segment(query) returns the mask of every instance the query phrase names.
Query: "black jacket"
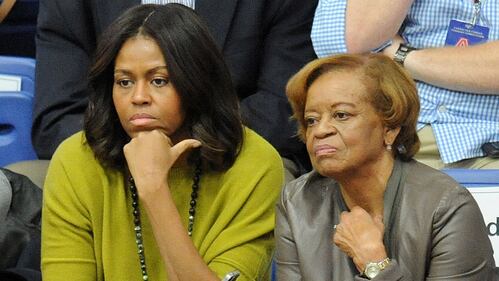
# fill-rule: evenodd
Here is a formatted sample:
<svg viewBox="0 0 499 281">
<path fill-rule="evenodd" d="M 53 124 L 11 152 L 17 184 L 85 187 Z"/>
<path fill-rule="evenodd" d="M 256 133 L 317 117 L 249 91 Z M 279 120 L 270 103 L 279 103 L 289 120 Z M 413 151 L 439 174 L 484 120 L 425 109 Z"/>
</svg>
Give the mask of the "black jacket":
<svg viewBox="0 0 499 281">
<path fill-rule="evenodd" d="M 40 261 L 39 246 L 41 213 L 42 203 L 42 190 L 33 183 L 25 176 L 0 168 L 0 176 L 5 175 L 10 185 L 12 197 L 11 203 L 5 220 L 0 220 L 0 270 L 18 267 L 31 268 L 39 271 Z"/>
</svg>

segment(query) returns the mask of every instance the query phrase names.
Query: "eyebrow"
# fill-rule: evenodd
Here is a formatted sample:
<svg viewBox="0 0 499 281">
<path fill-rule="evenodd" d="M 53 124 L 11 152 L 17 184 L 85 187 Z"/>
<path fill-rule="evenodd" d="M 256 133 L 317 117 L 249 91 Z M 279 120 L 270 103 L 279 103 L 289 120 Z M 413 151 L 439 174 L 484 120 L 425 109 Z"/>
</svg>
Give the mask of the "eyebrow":
<svg viewBox="0 0 499 281">
<path fill-rule="evenodd" d="M 167 71 L 167 67 L 165 66 L 158 66 L 148 70 L 146 73 L 149 74 L 154 73 L 158 71 L 163 69 Z M 122 73 L 128 75 L 132 74 L 132 71 L 126 69 L 122 69 L 118 68 L 114 70 L 114 73 Z"/>
<path fill-rule="evenodd" d="M 339 106 L 346 105 L 344 106 L 356 107 L 356 103 L 344 102 L 340 102 L 336 103 L 332 105 L 331 104 L 331 108 L 337 107 Z"/>
<path fill-rule="evenodd" d="M 345 102 L 340 102 L 333 104 L 328 107 L 331 109 L 333 109 L 340 106 L 346 106 L 354 108 L 356 107 L 356 105 L 355 103 Z M 316 111 L 314 109 L 310 110 L 308 110 L 307 111 L 306 106 L 304 112 Z"/>
</svg>

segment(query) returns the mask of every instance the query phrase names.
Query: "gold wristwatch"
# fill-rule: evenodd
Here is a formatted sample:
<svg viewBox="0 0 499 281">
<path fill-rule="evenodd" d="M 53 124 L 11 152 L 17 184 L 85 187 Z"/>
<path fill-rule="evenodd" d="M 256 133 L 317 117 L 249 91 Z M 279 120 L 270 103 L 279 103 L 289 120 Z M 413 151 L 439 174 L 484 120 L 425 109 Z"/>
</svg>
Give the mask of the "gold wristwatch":
<svg viewBox="0 0 499 281">
<path fill-rule="evenodd" d="M 374 278 L 391 263 L 391 260 L 388 258 L 386 258 L 379 262 L 368 262 L 365 267 L 363 274 L 366 277 L 370 280 Z"/>
</svg>

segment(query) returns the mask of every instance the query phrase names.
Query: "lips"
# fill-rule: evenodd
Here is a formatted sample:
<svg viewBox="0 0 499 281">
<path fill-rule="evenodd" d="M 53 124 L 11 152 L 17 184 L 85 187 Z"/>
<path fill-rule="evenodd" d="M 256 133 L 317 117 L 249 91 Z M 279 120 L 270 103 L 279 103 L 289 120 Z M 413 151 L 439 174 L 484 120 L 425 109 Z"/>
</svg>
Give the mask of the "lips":
<svg viewBox="0 0 499 281">
<path fill-rule="evenodd" d="M 324 144 L 322 145 L 318 145 L 314 146 L 314 152 L 316 157 L 325 156 L 330 155 L 336 153 L 337 149 L 336 147 Z"/>
<path fill-rule="evenodd" d="M 149 125 L 157 119 L 153 116 L 145 113 L 141 113 L 139 114 L 135 114 L 131 117 L 129 119 L 130 123 L 136 126 L 145 126 Z"/>
</svg>

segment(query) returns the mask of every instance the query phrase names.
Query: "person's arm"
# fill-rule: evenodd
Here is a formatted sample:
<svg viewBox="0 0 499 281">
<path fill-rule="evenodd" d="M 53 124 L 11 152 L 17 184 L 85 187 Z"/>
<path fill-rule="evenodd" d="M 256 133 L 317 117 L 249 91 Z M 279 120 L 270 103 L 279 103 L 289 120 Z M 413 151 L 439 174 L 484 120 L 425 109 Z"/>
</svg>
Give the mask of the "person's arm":
<svg viewBox="0 0 499 281">
<path fill-rule="evenodd" d="M 205 263 L 189 237 L 183 225 L 179 214 L 172 197 L 169 186 L 166 184 L 159 187 L 158 192 L 142 197 L 142 199 L 153 229 L 155 238 L 158 245 L 165 264 L 170 280 L 175 281 L 182 280 L 204 280 L 208 281 L 213 280 L 220 280 L 212 270 Z M 164 218 L 168 218 L 166 225 Z"/>
<path fill-rule="evenodd" d="M 209 245 L 204 256 L 210 268 L 222 276 L 231 271 L 238 270 L 241 274 L 237 281 L 267 280 L 270 272 L 271 259 L 275 246 L 273 231 L 275 226 L 275 207 L 283 181 L 283 172 L 282 161 L 275 149 L 252 132 L 246 133 L 243 146 L 234 165 L 223 175 L 223 179 L 219 186 L 218 195 L 211 208 L 221 210 L 212 214 L 212 225 L 208 239 L 209 244 L 203 243 Z"/>
<path fill-rule="evenodd" d="M 335 245 L 352 259 L 359 272 L 363 273 L 368 262 L 379 261 L 387 258 L 387 252 L 383 243 L 384 225 L 381 217 L 372 217 L 369 213 L 359 206 L 354 206 L 351 210 L 342 212 L 340 216 L 340 223 L 336 225 L 335 232 L 332 239 Z"/>
<path fill-rule="evenodd" d="M 371 1 L 357 0 L 348 0 L 346 9 L 345 40 L 348 53 L 363 53 L 368 52 L 378 47 L 387 41 L 391 40 L 398 32 L 414 0 L 402 0 L 398 1 L 382 0 Z"/>
<path fill-rule="evenodd" d="M 313 13 L 316 6 L 316 0 L 278 0 L 274 1 L 261 1 L 266 3 L 265 14 L 263 25 L 264 38 L 261 47 L 261 55 L 255 63 L 259 65 L 256 91 L 241 101 L 242 114 L 248 126 L 262 136 L 274 146 L 282 156 L 292 159 L 296 157 L 298 151 L 304 151 L 304 145 L 296 135 L 296 124 L 289 119 L 292 113 L 285 94 L 285 86 L 290 77 L 309 61 L 316 58 L 311 44 L 310 35 Z"/>
<path fill-rule="evenodd" d="M 7 16 L 13 7 L 16 1 L 17 0 L 5 0 L 1 3 L 0 4 L 0 23 L 4 22 L 3 21 Z"/>
<path fill-rule="evenodd" d="M 433 217 L 432 250 L 427 271 L 427 280 L 443 281 L 454 280 L 470 281 L 475 280 L 494 280 L 494 270 L 495 266 L 493 256 L 493 252 L 487 232 L 483 217 L 477 204 L 470 193 L 465 188 L 455 188 L 450 191 L 448 195 L 441 202 Z"/>
<path fill-rule="evenodd" d="M 67 280 L 69 275 L 71 280 L 80 281 L 97 281 L 97 274 L 96 255 L 94 251 L 94 238 L 92 232 L 92 224 L 88 210 L 76 191 L 84 185 L 74 175 L 70 176 L 64 163 L 71 155 L 64 156 L 61 152 L 60 158 L 56 153 L 50 164 L 43 190 L 42 230 L 41 249 L 41 269 L 44 280 L 59 281 Z"/>
<path fill-rule="evenodd" d="M 92 29 L 94 25 L 91 21 L 91 13 L 86 5 L 86 1 L 74 1 L 40 0 L 36 42 L 36 89 L 33 114 L 32 140 L 36 151 L 40 159 L 50 159 L 56 148 L 65 138 L 82 129 L 82 117 L 87 104 L 87 98 L 84 92 L 86 83 L 85 79 L 90 61 L 90 57 L 95 47 L 95 35 Z"/>
<path fill-rule="evenodd" d="M 340 223 L 336 225 L 334 234 L 332 240 L 337 247 L 351 258 L 358 271 L 355 277 L 355 281 L 369 280 L 364 275 L 365 268 L 368 262 L 378 262 L 383 260 L 388 257 L 383 241 L 384 229 L 384 225 L 381 217 L 373 217 L 362 208 L 358 206 L 354 206 L 349 212 L 342 212 L 340 216 Z M 387 267 L 378 274 L 373 280 L 385 280 L 398 281 L 407 280 L 406 274 L 395 259 L 391 259 Z"/>
<path fill-rule="evenodd" d="M 219 281 L 216 275 L 207 266 L 192 242 L 183 225 L 171 193 L 167 180 L 170 169 L 177 160 L 186 150 L 200 145 L 199 141 L 188 139 L 172 145 L 171 141 L 164 133 L 157 130 L 138 133 L 124 148 L 124 152 L 131 174 L 134 178 L 139 197 L 145 208 L 150 221 L 157 244 L 170 280 L 175 281 L 194 280 Z M 166 224 L 164 218 L 168 218 Z"/>
<path fill-rule="evenodd" d="M 428 270 L 426 274 L 426 280 L 442 281 L 447 280 L 493 280 L 494 266 L 493 253 L 481 213 L 476 203 L 467 190 L 454 188 L 444 197 L 433 217 L 433 221 L 431 253 L 428 257 Z M 356 280 L 367 280 L 361 274 L 365 267 L 366 261 L 380 261 L 386 257 L 386 252 L 378 250 L 378 245 L 382 245 L 382 235 L 377 234 L 375 230 L 382 226 L 381 221 L 371 220 L 366 212 L 358 207 L 354 207 L 351 212 L 343 212 L 334 237 L 334 242 L 338 247 L 352 258 L 360 273 L 356 276 Z M 390 265 L 372 280 L 406 280 L 407 275 L 399 265 L 396 260 L 392 260 Z M 374 227 L 377 223 L 379 227 Z"/>
<path fill-rule="evenodd" d="M 385 0 L 368 1 L 356 0 L 320 0 L 315 14 L 311 37 L 316 52 L 319 57 L 342 53 L 365 53 L 376 49 L 382 46 L 396 35 L 402 24 L 414 0 L 389 1 Z"/>
<path fill-rule="evenodd" d="M 416 80 L 440 87 L 453 90 L 479 94 L 490 94 L 499 95 L 499 67 L 499 41 L 492 41 L 487 43 L 465 47 L 449 47 L 431 48 L 416 50 L 409 53 L 404 62 L 404 67 L 411 75 Z M 403 42 L 400 37 L 396 37 L 392 45 L 384 50 L 383 53 L 393 58 L 398 46 Z"/>
<path fill-rule="evenodd" d="M 295 281 L 302 280 L 297 250 L 291 228 L 288 221 L 286 207 L 286 202 L 287 198 L 285 188 L 283 188 L 280 199 L 276 207 L 276 225 L 275 229 L 276 245 L 275 259 L 277 270 L 277 279 L 280 280 Z"/>
<path fill-rule="evenodd" d="M 155 132 L 145 132 L 131 141 L 125 148 L 125 154 L 132 174 L 136 180 L 137 189 L 152 226 L 154 235 L 168 273 L 170 280 L 218 280 L 231 271 L 238 270 L 241 274 L 237 281 L 259 280 L 269 267 L 273 241 L 272 234 L 274 223 L 274 215 L 273 208 L 283 176 L 282 164 L 278 155 L 274 151 L 272 157 L 267 157 L 268 163 L 261 165 L 244 175 L 243 167 L 247 172 L 248 166 L 239 166 L 230 170 L 241 170 L 237 177 L 225 175 L 219 187 L 221 195 L 214 199 L 212 208 L 223 208 L 223 212 L 218 215 L 212 228 L 218 229 L 208 235 L 216 237 L 204 238 L 212 241 L 201 249 L 197 249 L 188 235 L 174 202 L 167 181 L 158 179 L 165 179 L 165 172 L 151 173 L 157 167 L 167 167 L 173 162 L 163 157 L 166 153 L 157 153 L 161 146 L 170 146 Z M 174 151 L 170 156 L 179 155 L 182 150 L 195 143 L 188 139 L 188 143 L 180 143 L 172 147 Z M 150 147 L 154 147 L 155 157 L 144 156 L 151 152 Z M 199 251 L 203 251 L 203 257 Z"/>
</svg>

